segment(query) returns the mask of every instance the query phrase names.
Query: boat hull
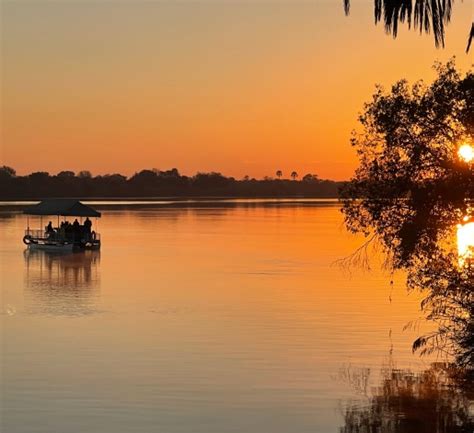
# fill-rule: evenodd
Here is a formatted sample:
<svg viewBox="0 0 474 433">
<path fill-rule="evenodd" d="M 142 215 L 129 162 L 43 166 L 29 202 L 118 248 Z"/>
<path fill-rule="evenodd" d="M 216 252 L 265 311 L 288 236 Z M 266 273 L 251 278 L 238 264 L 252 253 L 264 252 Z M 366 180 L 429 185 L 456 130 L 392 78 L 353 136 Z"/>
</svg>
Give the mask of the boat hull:
<svg viewBox="0 0 474 433">
<path fill-rule="evenodd" d="M 27 244 L 27 248 L 31 250 L 40 250 L 64 252 L 72 251 L 95 250 L 100 250 L 100 241 L 81 243 L 69 243 L 47 242 L 35 241 Z"/>
<path fill-rule="evenodd" d="M 71 244 L 58 244 L 36 243 L 32 243 L 27 245 L 28 249 L 33 250 L 40 250 L 51 251 L 66 252 L 73 251 L 75 245 Z"/>
</svg>

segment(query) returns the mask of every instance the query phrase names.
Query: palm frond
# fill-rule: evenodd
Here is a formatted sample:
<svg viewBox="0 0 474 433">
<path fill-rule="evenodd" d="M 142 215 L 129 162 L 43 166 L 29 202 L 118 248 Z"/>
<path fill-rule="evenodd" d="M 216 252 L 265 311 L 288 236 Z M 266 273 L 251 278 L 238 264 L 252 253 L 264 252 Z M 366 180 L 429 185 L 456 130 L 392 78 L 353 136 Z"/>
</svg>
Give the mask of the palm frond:
<svg viewBox="0 0 474 433">
<path fill-rule="evenodd" d="M 468 53 L 470 49 L 472 42 L 474 38 L 474 23 L 473 21 L 470 33 L 468 40 L 468 44 L 466 49 L 466 53 Z"/>
<path fill-rule="evenodd" d="M 350 12 L 350 0 L 343 0 L 344 2 L 344 10 L 346 15 L 348 15 Z"/>
<path fill-rule="evenodd" d="M 398 35 L 398 31 L 399 23 L 407 22 L 409 28 L 413 27 L 423 33 L 433 33 L 434 41 L 436 47 L 445 47 L 445 27 L 451 20 L 453 0 L 374 0 L 374 17 L 375 23 L 383 22 L 385 31 L 395 37 Z M 471 43 L 474 38 L 474 24 L 473 22 L 466 52 L 470 50 Z M 343 0 L 345 13 L 349 15 L 350 7 L 350 0 Z"/>
</svg>

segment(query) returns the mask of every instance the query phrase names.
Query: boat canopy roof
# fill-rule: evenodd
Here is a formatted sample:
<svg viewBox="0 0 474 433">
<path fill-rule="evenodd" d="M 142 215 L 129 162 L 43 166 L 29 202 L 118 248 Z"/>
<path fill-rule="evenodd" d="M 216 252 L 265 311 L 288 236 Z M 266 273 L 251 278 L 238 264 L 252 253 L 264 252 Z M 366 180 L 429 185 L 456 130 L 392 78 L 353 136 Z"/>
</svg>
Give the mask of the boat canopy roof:
<svg viewBox="0 0 474 433">
<path fill-rule="evenodd" d="M 101 213 L 84 204 L 77 200 L 71 199 L 52 199 L 50 200 L 45 200 L 35 205 L 28 207 L 24 212 L 24 214 L 33 215 L 52 215 L 65 216 L 88 217 L 100 217 Z"/>
</svg>

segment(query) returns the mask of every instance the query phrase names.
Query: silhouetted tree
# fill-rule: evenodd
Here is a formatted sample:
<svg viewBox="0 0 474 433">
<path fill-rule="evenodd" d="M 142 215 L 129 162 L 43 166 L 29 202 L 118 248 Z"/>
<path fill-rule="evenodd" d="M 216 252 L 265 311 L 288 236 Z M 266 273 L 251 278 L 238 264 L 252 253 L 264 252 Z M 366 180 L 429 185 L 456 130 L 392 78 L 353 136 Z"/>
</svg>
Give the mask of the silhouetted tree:
<svg viewBox="0 0 474 433">
<path fill-rule="evenodd" d="M 221 188 L 226 186 L 235 179 L 231 178 L 227 178 L 220 173 L 216 172 L 207 173 L 203 173 L 199 172 L 194 176 L 192 180 L 193 186 L 200 188 L 209 189 Z"/>
<path fill-rule="evenodd" d="M 19 181 L 16 177 L 16 172 L 13 168 L 6 166 L 2 166 L 0 169 L 0 194 L 4 195 L 8 194 L 8 191 L 12 190 Z"/>
<path fill-rule="evenodd" d="M 115 174 L 105 175 L 104 178 L 108 181 L 112 183 L 118 183 L 118 184 L 126 182 L 127 179 L 126 176 L 116 173 Z"/>
<path fill-rule="evenodd" d="M 294 170 L 291 174 L 291 178 L 294 180 L 296 180 L 297 176 L 298 178 L 298 173 L 295 171 Z"/>
<path fill-rule="evenodd" d="M 433 33 L 435 45 L 444 47 L 445 25 L 449 23 L 451 19 L 452 6 L 455 0 L 374 0 L 374 9 L 375 23 L 383 21 L 386 32 L 391 34 L 396 37 L 398 33 L 398 27 L 399 23 L 407 22 L 409 29 L 412 26 L 421 32 Z M 466 52 L 469 51 L 474 34 L 474 21 L 468 36 L 468 41 Z M 349 15 L 350 9 L 350 0 L 343 0 L 345 12 Z"/>
<path fill-rule="evenodd" d="M 379 87 L 359 119 L 363 128 L 361 132 L 353 135 L 352 144 L 357 150 L 360 162 L 354 178 L 342 189 L 343 207 L 346 226 L 350 231 L 362 233 L 379 242 L 387 254 L 393 269 L 405 269 L 408 274 L 408 284 L 411 288 L 428 289 L 428 294 L 422 305 L 428 318 L 439 324 L 438 331 L 417 340 L 413 348 L 427 351 L 438 350 L 455 355 L 459 363 L 474 364 L 474 334 L 474 267 L 460 269 L 454 255 L 441 245 L 453 237 L 457 224 L 471 212 L 469 202 L 474 196 L 474 165 L 459 159 L 457 150 L 460 144 L 471 139 L 473 79 L 471 71 L 464 78 L 457 72 L 453 60 L 445 65 L 437 65 L 438 76 L 431 85 L 417 83 L 410 87 L 405 80 L 396 83 L 388 94 Z"/>
<path fill-rule="evenodd" d="M 277 170 L 276 173 L 277 178 L 279 179 L 281 178 L 283 174 L 281 170 Z"/>
<path fill-rule="evenodd" d="M 139 172 L 134 174 L 129 180 L 130 186 L 132 190 L 140 191 L 142 196 L 154 196 L 157 183 L 158 183 L 158 173 L 154 170 L 142 170 Z"/>
<path fill-rule="evenodd" d="M 93 177 L 92 176 L 91 172 L 87 170 L 83 170 L 78 173 L 78 177 L 81 178 L 85 178 L 89 179 Z"/>
<path fill-rule="evenodd" d="M 307 174 L 301 179 L 305 182 L 314 182 L 318 181 L 318 175 L 316 174 Z"/>
<path fill-rule="evenodd" d="M 12 168 L 8 166 L 3 166 L 1 167 L 0 168 L 0 176 L 7 177 L 15 177 L 16 175 L 16 171 Z"/>
<path fill-rule="evenodd" d="M 393 254 L 395 265 L 405 265 L 418 252 L 425 253 L 436 246 L 438 238 L 452 228 L 468 210 L 467 198 L 474 197 L 474 166 L 459 161 L 457 151 L 459 144 L 469 139 L 469 126 L 467 122 L 473 106 L 466 103 L 472 98 L 473 87 L 466 89 L 463 85 L 466 81 L 473 82 L 471 72 L 463 78 L 456 70 L 452 61 L 444 65 L 437 65 L 438 78 L 429 86 L 417 82 L 411 87 L 403 80 L 395 84 L 389 93 L 378 87 L 372 101 L 365 106 L 365 111 L 359 119 L 363 127 L 363 132 L 353 134 L 352 145 L 356 148 L 360 161 L 356 174 L 343 192 L 346 223 L 349 229 L 366 233 L 373 229 L 382 241 Z M 404 207 L 400 203 L 401 198 L 406 199 Z M 355 204 L 353 197 L 363 200 Z"/>
<path fill-rule="evenodd" d="M 39 171 L 41 172 L 34 172 L 32 173 L 28 176 L 31 181 L 40 183 L 46 181 L 47 181 L 51 178 L 50 177 L 48 172 L 43 172 Z"/>
<path fill-rule="evenodd" d="M 62 171 L 57 174 L 58 179 L 59 178 L 64 179 L 66 178 L 71 179 L 75 177 L 75 173 L 72 171 Z"/>
<path fill-rule="evenodd" d="M 199 173 L 191 178 L 180 174 L 176 168 L 169 170 L 146 169 L 136 173 L 129 178 L 120 174 L 106 174 L 93 177 L 74 175 L 73 171 L 64 171 L 52 176 L 45 172 L 33 173 L 27 176 L 18 176 L 12 177 L 13 169 L 0 171 L 0 199 L 29 199 L 49 197 L 75 197 L 79 198 L 98 197 L 153 197 L 178 196 L 267 197 L 297 196 L 320 197 L 336 197 L 342 184 L 331 181 L 322 181 L 317 184 L 310 184 L 306 182 L 288 182 L 266 178 L 262 180 L 251 179 L 247 177 L 240 181 L 216 172 L 206 173 Z"/>
<path fill-rule="evenodd" d="M 158 174 L 160 177 L 165 178 L 172 178 L 176 179 L 180 177 L 180 174 L 177 168 L 172 168 L 172 169 L 164 171 L 159 171 Z"/>
</svg>

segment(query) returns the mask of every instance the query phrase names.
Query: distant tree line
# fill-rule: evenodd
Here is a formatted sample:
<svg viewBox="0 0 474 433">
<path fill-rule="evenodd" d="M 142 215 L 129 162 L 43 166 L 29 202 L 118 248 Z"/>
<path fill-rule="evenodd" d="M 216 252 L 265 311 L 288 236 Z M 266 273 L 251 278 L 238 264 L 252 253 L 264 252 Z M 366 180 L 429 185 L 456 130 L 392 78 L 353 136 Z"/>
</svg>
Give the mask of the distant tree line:
<svg viewBox="0 0 474 433">
<path fill-rule="evenodd" d="M 38 199 L 51 197 L 98 198 L 152 197 L 164 197 L 168 196 L 187 197 L 209 196 L 214 197 L 282 197 L 293 196 L 330 198 L 337 197 L 339 189 L 343 186 L 343 182 L 319 179 L 318 175 L 308 174 L 299 179 L 296 171 L 290 174 L 292 180 L 282 178 L 283 174 L 280 169 L 276 173 L 277 179 L 266 177 L 260 180 L 246 176 L 240 180 L 225 176 L 218 172 L 198 173 L 193 176 L 181 175 L 176 168 L 170 170 L 144 169 L 129 177 L 119 174 L 109 174 L 93 176 L 89 171 L 81 171 L 77 173 L 70 171 L 62 171 L 55 175 L 40 171 L 20 177 L 12 167 L 2 166 L 0 170 L 0 199 L 5 200 L 28 199 Z"/>
</svg>

